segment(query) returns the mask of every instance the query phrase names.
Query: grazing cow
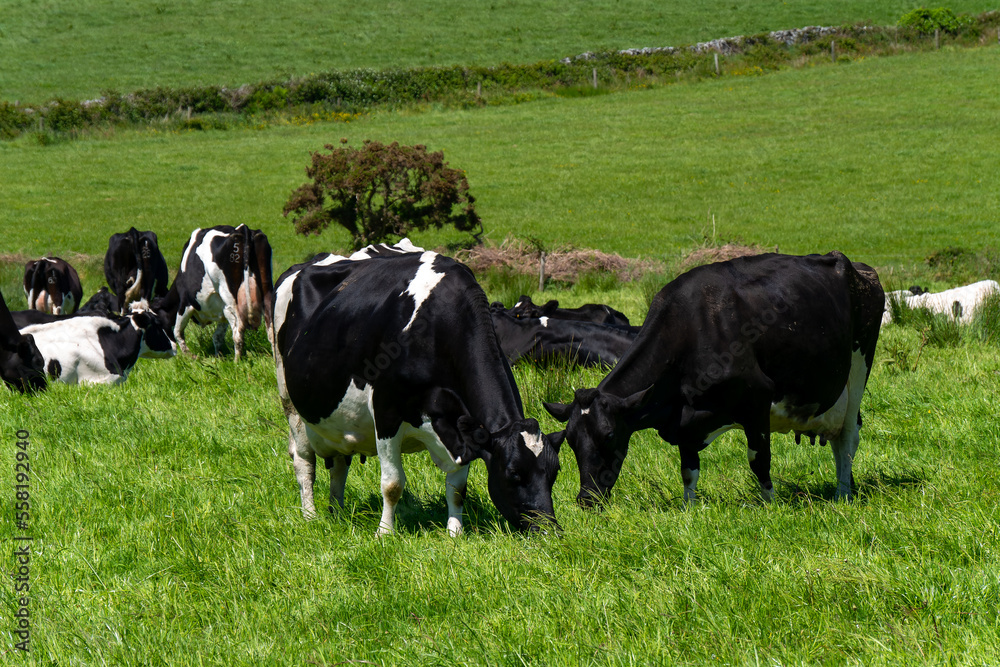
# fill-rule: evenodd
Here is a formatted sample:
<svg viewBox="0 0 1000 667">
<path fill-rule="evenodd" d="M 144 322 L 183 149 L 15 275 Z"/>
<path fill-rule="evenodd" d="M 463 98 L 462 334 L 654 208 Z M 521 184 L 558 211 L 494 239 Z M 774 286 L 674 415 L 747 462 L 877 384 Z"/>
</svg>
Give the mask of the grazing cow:
<svg viewBox="0 0 1000 667">
<path fill-rule="evenodd" d="M 383 508 L 378 533 L 393 531 L 394 511 L 406 483 L 400 455 L 425 449 L 445 475 L 449 534 L 460 535 L 469 463 L 482 458 L 487 465 L 489 494 L 499 511 L 517 530 L 536 529 L 538 521 L 555 522 L 551 493 L 558 469 L 558 440 L 544 435 L 535 419 L 525 419 L 518 391 L 491 324 L 485 295 L 466 266 L 432 252 L 424 252 L 405 241 L 395 246 L 370 246 L 349 258 L 326 254 L 290 268 L 278 279 L 275 302 L 275 357 L 279 392 L 290 425 L 289 452 L 300 488 L 303 516 L 314 517 L 313 485 L 317 455 L 330 470 L 330 505 L 343 505 L 346 478 L 352 455 L 380 456 Z"/>
<path fill-rule="evenodd" d="M 1 292 L 0 295 L 0 377 L 7 386 L 22 393 L 26 391 L 43 390 L 47 387 L 44 370 L 44 360 L 31 335 L 22 335 L 16 326 Z"/>
<path fill-rule="evenodd" d="M 831 443 L 837 468 L 837 498 L 851 497 L 852 463 L 859 441 L 860 405 L 875 352 L 884 297 L 876 272 L 864 264 L 853 264 L 839 252 L 801 257 L 773 254 L 745 257 L 695 268 L 665 286 L 655 297 L 638 338 L 596 389 L 578 389 L 571 404 L 544 404 L 555 418 L 568 423 L 565 435 L 577 458 L 582 481 L 578 501 L 586 507 L 608 495 L 620 472 L 633 431 L 654 427 L 662 439 L 679 447 L 685 500 L 694 501 L 699 470 L 699 452 L 724 431 L 738 427 L 746 433 L 749 462 L 766 498 L 772 497 L 770 432 L 793 432 Z"/>
<path fill-rule="evenodd" d="M 587 304 L 573 309 L 559 308 L 557 300 L 551 300 L 543 305 L 535 305 L 529 296 L 523 294 L 516 303 L 509 311 L 511 315 L 517 318 L 544 318 L 591 322 L 625 327 L 629 327 L 630 323 L 627 317 L 622 313 L 604 304 Z"/>
<path fill-rule="evenodd" d="M 502 349 L 511 365 L 524 358 L 542 366 L 559 358 L 581 366 L 613 366 L 638 335 L 638 328 L 633 329 L 585 321 L 565 320 L 543 317 L 539 318 L 515 317 L 507 310 L 494 304 L 490 310 L 495 330 Z"/>
<path fill-rule="evenodd" d="M 104 273 L 111 290 L 117 298 L 122 311 L 132 302 L 143 300 L 151 301 L 155 297 L 164 297 L 168 291 L 169 277 L 168 268 L 164 257 L 158 246 L 157 235 L 151 231 L 139 231 L 132 227 L 126 232 L 113 234 L 109 240 L 109 245 L 104 262 Z"/>
<path fill-rule="evenodd" d="M 75 269 L 61 258 L 55 257 L 44 257 L 40 259 L 29 261 L 25 266 L 24 289 L 29 309 L 60 315 L 75 313 L 82 300 L 82 289 L 79 277 Z"/>
<path fill-rule="evenodd" d="M 182 351 L 191 354 L 183 337 L 184 329 L 192 318 L 201 325 L 218 322 L 213 339 L 217 354 L 222 349 L 227 322 L 232 330 L 235 360 L 243 355 L 243 335 L 246 328 L 257 329 L 263 316 L 268 339 L 273 345 L 272 312 L 273 299 L 271 249 L 266 236 L 259 230 L 252 230 L 242 224 L 238 227 L 224 226 L 194 230 L 182 253 L 181 265 L 174 283 L 166 297 L 153 301 L 153 306 L 168 325 Z"/>
<path fill-rule="evenodd" d="M 125 316 L 110 316 L 79 314 L 71 316 L 50 316 L 51 321 L 21 327 L 21 334 L 32 334 L 44 361 L 44 369 L 53 380 L 68 384 L 116 384 L 124 382 L 138 358 L 164 358 L 174 356 L 176 348 L 157 318 L 144 301 L 132 303 L 130 312 Z"/>
<path fill-rule="evenodd" d="M 885 309 L 881 323 L 886 324 L 892 320 L 892 302 L 904 304 L 911 309 L 924 308 L 933 313 L 945 314 L 960 323 L 971 321 L 982 305 L 990 295 L 1000 295 L 1000 284 L 992 280 L 984 280 L 972 284 L 935 293 L 925 291 L 918 287 L 916 292 L 913 288 L 891 292 L 886 295 Z"/>
</svg>

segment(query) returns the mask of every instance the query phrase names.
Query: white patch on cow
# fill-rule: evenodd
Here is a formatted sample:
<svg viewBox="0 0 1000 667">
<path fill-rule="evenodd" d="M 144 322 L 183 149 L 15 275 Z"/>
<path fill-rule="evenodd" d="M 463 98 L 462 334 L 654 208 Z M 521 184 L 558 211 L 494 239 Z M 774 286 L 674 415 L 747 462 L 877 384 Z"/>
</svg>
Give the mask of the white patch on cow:
<svg viewBox="0 0 1000 667">
<path fill-rule="evenodd" d="M 515 304 L 514 304 L 513 308 L 517 308 L 521 306 L 523 302 L 521 301 L 519 301 Z"/>
<path fill-rule="evenodd" d="M 543 327 L 547 327 L 549 319 L 548 317 L 544 316 L 543 316 L 538 319 Z"/>
<path fill-rule="evenodd" d="M 424 252 L 424 249 L 413 244 L 409 238 L 403 238 L 392 247 L 396 248 L 405 253 L 420 253 Z"/>
<path fill-rule="evenodd" d="M 118 384 L 125 380 L 128 372 L 122 375 L 110 373 L 105 365 L 104 352 L 100 344 L 98 333 L 99 329 L 108 329 L 113 332 L 120 332 L 120 328 L 114 321 L 101 317 L 80 317 L 48 323 L 33 325 L 21 329 L 21 334 L 31 334 L 48 368 L 52 360 L 58 361 L 62 371 L 57 381 L 68 384 Z"/>
<path fill-rule="evenodd" d="M 353 382 L 349 382 L 347 390 L 336 408 L 326 417 L 315 424 L 308 424 L 307 427 L 322 436 L 323 442 L 314 442 L 314 449 L 319 456 L 326 457 L 335 454 L 362 454 L 368 456 L 377 456 L 374 419 L 371 404 L 371 388 L 369 384 L 359 389 Z"/>
<path fill-rule="evenodd" d="M 421 255 L 419 268 L 407 288 L 400 296 L 408 294 L 414 298 L 414 310 L 407 324 L 403 327 L 402 331 L 407 332 L 413 323 L 423 302 L 429 297 L 432 291 L 443 278 L 445 274 L 433 271 L 433 263 L 438 254 L 428 251 Z"/>
<path fill-rule="evenodd" d="M 588 407 L 588 408 L 581 409 L 580 412 L 581 415 L 588 415 L 590 412 L 591 408 Z"/>
<path fill-rule="evenodd" d="M 528 448 L 536 457 L 540 457 L 544 448 L 544 442 L 541 434 L 534 434 L 524 431 L 520 433 L 525 443 Z"/>
</svg>

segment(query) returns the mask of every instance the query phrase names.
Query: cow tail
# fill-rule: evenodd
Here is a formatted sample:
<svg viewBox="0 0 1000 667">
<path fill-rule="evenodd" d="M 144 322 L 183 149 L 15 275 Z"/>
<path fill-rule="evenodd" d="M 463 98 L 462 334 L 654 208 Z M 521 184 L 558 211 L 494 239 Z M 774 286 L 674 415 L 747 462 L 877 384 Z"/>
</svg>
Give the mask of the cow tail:
<svg viewBox="0 0 1000 667">
<path fill-rule="evenodd" d="M 244 291 L 244 305 L 245 311 L 243 315 L 244 320 L 248 325 L 253 326 L 254 317 L 253 316 L 254 309 L 253 288 L 253 273 L 251 268 L 250 257 L 253 247 L 251 233 L 249 227 L 245 225 L 241 225 L 242 229 L 242 235 L 241 239 L 242 249 L 242 261 L 243 277 L 242 288 Z"/>
</svg>

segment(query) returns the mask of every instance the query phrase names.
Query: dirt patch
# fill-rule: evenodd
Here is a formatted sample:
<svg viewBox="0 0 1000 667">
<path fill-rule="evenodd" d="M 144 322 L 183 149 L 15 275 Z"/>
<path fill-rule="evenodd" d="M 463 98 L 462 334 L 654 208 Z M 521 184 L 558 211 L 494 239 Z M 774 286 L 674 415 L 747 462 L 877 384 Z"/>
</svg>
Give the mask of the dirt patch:
<svg viewBox="0 0 1000 667">
<path fill-rule="evenodd" d="M 574 284 L 582 274 L 591 273 L 613 274 L 622 282 L 632 281 L 649 271 L 662 271 L 662 267 L 652 261 L 626 258 L 613 254 L 591 249 L 580 249 L 569 246 L 555 248 L 545 254 L 545 279 Z M 455 258 L 465 263 L 476 273 L 495 270 L 538 276 L 540 261 L 539 248 L 521 239 L 507 237 L 498 245 L 482 245 L 454 253 Z"/>
<path fill-rule="evenodd" d="M 738 243 L 727 243 L 719 246 L 710 246 L 698 248 L 686 255 L 679 264 L 679 271 L 683 272 L 701 265 L 730 260 L 735 258 L 749 256 L 778 251 L 777 247 L 769 247 L 758 245 L 745 245 Z"/>
</svg>

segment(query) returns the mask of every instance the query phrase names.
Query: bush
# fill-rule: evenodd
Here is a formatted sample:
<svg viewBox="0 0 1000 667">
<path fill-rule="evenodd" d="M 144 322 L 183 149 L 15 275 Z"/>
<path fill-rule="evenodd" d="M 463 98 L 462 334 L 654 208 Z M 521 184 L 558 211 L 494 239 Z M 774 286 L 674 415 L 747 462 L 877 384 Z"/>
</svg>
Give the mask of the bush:
<svg viewBox="0 0 1000 667">
<path fill-rule="evenodd" d="M 900 26 L 913 28 L 919 33 L 927 35 L 932 34 L 937 30 L 951 34 L 957 34 L 963 29 L 972 26 L 975 22 L 974 18 L 964 15 L 957 16 L 950 8 L 939 7 L 934 9 L 921 8 L 913 10 L 903 15 L 898 22 Z"/>
<path fill-rule="evenodd" d="M 410 231 L 450 225 L 461 231 L 482 230 L 480 219 L 474 208 L 474 200 L 463 172 L 449 167 L 443 158 L 443 152 L 428 153 L 424 145 L 409 146 L 366 141 L 361 148 L 324 146 L 329 153 L 312 152 L 312 164 L 305 170 L 312 182 L 304 184 L 292 193 L 283 210 L 285 217 L 292 213 L 296 232 L 302 234 L 319 234 L 332 222 L 338 223 L 350 233 L 357 248 L 408 235 Z"/>
<path fill-rule="evenodd" d="M 32 117 L 21 108 L 7 102 L 0 102 L 0 139 L 12 139 L 31 126 L 32 122 Z"/>
</svg>

